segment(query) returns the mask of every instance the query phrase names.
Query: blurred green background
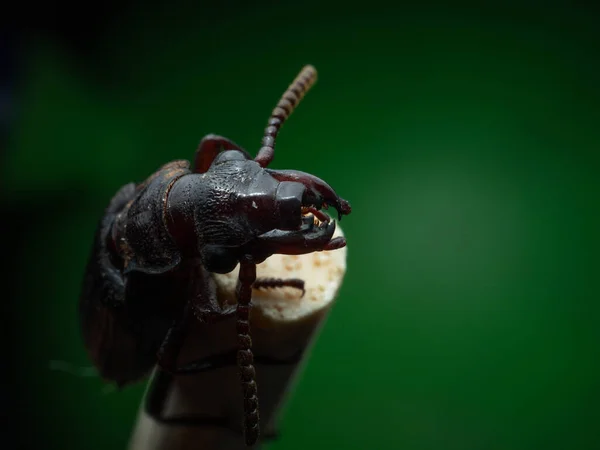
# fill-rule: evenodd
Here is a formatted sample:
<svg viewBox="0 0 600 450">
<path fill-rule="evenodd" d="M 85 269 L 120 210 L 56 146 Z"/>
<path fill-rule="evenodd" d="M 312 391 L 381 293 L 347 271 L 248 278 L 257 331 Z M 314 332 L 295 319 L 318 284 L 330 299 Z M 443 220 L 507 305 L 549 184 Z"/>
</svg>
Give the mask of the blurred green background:
<svg viewBox="0 0 600 450">
<path fill-rule="evenodd" d="M 353 213 L 342 224 L 349 241 L 348 271 L 344 286 L 283 420 L 281 439 L 266 449 L 600 449 L 597 403 L 600 398 L 598 275 L 600 100 L 600 43 L 596 11 L 572 2 L 569 7 L 520 3 L 512 8 L 426 4 L 420 6 L 315 2 L 228 2 L 198 7 L 186 3 L 124 4 L 97 29 L 92 44 L 77 53 L 46 32 L 29 32 L 22 46 L 15 119 L 2 165 L 3 218 L 14 226 L 4 240 L 16 250 L 8 254 L 13 332 L 9 345 L 14 358 L 12 383 L 17 424 L 26 427 L 19 448 L 125 449 L 144 387 L 140 384 L 120 392 L 107 390 L 99 379 L 48 370 L 53 359 L 88 367 L 76 319 L 76 303 L 95 224 L 114 192 L 128 181 L 141 181 L 164 162 L 192 156 L 201 137 L 212 132 L 230 137 L 253 153 L 258 149 L 265 122 L 279 95 L 305 63 L 315 64 L 321 78 L 281 132 L 273 168 L 296 168 L 323 177 L 353 204 Z"/>
</svg>

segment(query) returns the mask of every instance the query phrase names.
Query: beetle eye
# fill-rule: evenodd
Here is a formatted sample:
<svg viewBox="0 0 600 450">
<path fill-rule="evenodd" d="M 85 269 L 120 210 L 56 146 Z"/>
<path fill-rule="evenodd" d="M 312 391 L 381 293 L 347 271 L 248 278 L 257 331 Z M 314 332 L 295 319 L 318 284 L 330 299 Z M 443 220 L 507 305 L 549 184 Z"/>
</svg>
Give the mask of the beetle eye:
<svg viewBox="0 0 600 450">
<path fill-rule="evenodd" d="M 223 274 L 231 272 L 235 268 L 238 263 L 238 260 L 231 250 L 216 246 L 209 246 L 204 247 L 201 253 L 201 257 L 206 268 L 210 272 Z"/>
</svg>

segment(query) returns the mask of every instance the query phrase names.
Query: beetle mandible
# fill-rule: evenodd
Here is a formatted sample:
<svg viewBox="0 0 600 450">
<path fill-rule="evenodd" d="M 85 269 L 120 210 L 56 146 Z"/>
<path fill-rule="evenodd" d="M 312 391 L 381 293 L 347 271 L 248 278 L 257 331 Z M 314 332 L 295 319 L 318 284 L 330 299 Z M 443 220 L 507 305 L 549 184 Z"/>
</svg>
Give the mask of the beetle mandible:
<svg viewBox="0 0 600 450">
<path fill-rule="evenodd" d="M 313 175 L 295 170 L 275 170 L 267 168 L 274 156 L 275 141 L 281 127 L 297 105 L 316 80 L 316 70 L 309 65 L 304 67 L 282 96 L 269 118 L 260 149 L 255 158 L 229 139 L 211 134 L 201 140 L 192 163 L 180 160 L 166 164 L 142 183 L 124 185 L 111 200 L 96 230 L 91 255 L 86 268 L 79 304 L 79 313 L 84 342 L 91 359 L 102 377 L 121 386 L 137 381 L 148 375 L 155 364 L 172 374 L 189 373 L 194 365 L 177 367 L 177 360 L 190 320 L 212 322 L 235 315 L 238 338 L 237 360 L 244 400 L 244 432 L 246 445 L 253 445 L 259 437 L 258 399 L 249 318 L 252 289 L 287 286 L 303 289 L 304 281 L 295 279 L 279 280 L 256 278 L 256 265 L 275 253 L 294 255 L 338 249 L 346 245 L 344 237 L 332 238 L 336 223 L 322 210 L 330 205 L 337 210 L 339 219 L 351 212 L 351 207 L 327 183 Z M 230 273 L 239 263 L 240 267 L 237 289 L 237 305 L 225 309 L 220 306 L 211 273 Z"/>
</svg>

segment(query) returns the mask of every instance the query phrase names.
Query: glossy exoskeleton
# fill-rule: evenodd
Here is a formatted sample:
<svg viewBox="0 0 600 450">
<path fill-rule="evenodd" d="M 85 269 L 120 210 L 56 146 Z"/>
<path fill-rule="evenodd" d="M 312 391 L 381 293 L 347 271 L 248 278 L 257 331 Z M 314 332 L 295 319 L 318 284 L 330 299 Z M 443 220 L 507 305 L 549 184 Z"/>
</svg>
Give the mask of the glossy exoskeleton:
<svg viewBox="0 0 600 450">
<path fill-rule="evenodd" d="M 188 161 L 176 161 L 166 164 L 142 183 L 124 185 L 112 199 L 96 232 L 92 252 L 86 269 L 79 309 L 84 342 L 90 356 L 102 377 L 122 386 L 147 376 L 155 364 L 170 374 L 187 373 L 223 363 L 227 355 L 177 368 L 176 363 L 190 319 L 209 322 L 236 315 L 238 348 L 231 358 L 238 365 L 244 400 L 244 434 L 247 445 L 253 445 L 259 437 L 258 399 L 249 322 L 252 289 L 287 286 L 303 289 L 303 280 L 260 279 L 256 277 L 256 265 L 274 254 L 302 254 L 340 248 L 347 244 L 342 237 L 332 238 L 336 223 L 321 209 L 330 206 L 337 210 L 339 218 L 351 212 L 350 204 L 338 196 L 328 184 L 311 174 L 293 170 L 274 170 L 266 168 L 274 157 L 275 140 L 281 126 L 316 79 L 316 70 L 311 66 L 306 66 L 285 92 L 269 118 L 260 149 L 254 159 L 244 150 L 228 139 L 215 135 L 207 135 L 200 143 L 191 166 Z M 210 274 L 230 272 L 240 264 L 236 306 L 225 310 L 217 301 L 215 283 Z"/>
</svg>

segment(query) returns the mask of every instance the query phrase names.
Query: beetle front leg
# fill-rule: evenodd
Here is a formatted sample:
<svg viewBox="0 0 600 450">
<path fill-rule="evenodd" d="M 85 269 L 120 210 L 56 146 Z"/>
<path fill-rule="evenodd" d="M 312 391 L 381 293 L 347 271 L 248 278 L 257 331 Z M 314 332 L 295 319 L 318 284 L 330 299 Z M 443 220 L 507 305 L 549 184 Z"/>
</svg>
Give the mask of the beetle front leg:
<svg viewBox="0 0 600 450">
<path fill-rule="evenodd" d="M 224 137 L 213 134 L 209 134 L 202 139 L 196 151 L 192 171 L 195 173 L 205 173 L 210 167 L 214 159 L 220 152 L 228 150 L 238 150 L 245 154 L 248 159 L 252 158 L 247 152 L 234 142 Z"/>
<path fill-rule="evenodd" d="M 189 363 L 177 367 L 177 361 L 180 351 L 183 346 L 188 333 L 190 321 L 194 318 L 203 323 L 213 323 L 230 318 L 236 313 L 235 306 L 223 310 L 220 306 L 217 299 L 216 285 L 213 278 L 202 268 L 200 271 L 195 273 L 194 283 L 190 287 L 192 299 L 185 304 L 182 314 L 173 324 L 169 330 L 157 354 L 158 364 L 162 369 L 176 375 L 190 372 Z M 194 366 L 193 370 L 201 370 L 202 367 Z"/>
<path fill-rule="evenodd" d="M 237 312 L 234 307 L 221 314 L 206 313 L 204 310 L 199 312 L 195 305 L 186 305 L 185 315 L 170 328 L 157 354 L 157 365 L 163 370 L 173 375 L 188 375 L 195 374 L 236 364 L 236 351 L 232 352 L 215 355 L 206 358 L 177 365 L 178 356 L 187 336 L 189 321 L 193 315 L 197 318 L 201 315 L 203 322 L 213 323 L 233 316 Z"/>
</svg>

